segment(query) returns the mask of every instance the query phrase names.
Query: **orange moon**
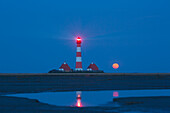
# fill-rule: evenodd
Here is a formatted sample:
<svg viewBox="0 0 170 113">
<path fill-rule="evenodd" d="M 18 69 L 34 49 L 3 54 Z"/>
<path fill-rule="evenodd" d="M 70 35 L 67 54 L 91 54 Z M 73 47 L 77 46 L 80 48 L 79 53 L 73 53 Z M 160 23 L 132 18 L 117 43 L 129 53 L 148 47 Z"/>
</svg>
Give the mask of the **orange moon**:
<svg viewBox="0 0 170 113">
<path fill-rule="evenodd" d="M 119 68 L 119 64 L 115 63 L 111 66 L 115 69 L 118 69 Z"/>
</svg>

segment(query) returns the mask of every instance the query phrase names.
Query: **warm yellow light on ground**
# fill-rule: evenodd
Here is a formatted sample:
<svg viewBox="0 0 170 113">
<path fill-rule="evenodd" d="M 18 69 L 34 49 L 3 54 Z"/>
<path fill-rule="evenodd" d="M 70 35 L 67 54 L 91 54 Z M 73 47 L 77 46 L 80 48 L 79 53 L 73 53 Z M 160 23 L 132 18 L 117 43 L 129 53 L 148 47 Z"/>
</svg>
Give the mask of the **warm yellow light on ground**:
<svg viewBox="0 0 170 113">
<path fill-rule="evenodd" d="M 119 64 L 115 63 L 111 66 L 115 69 L 118 69 L 119 68 Z"/>
</svg>

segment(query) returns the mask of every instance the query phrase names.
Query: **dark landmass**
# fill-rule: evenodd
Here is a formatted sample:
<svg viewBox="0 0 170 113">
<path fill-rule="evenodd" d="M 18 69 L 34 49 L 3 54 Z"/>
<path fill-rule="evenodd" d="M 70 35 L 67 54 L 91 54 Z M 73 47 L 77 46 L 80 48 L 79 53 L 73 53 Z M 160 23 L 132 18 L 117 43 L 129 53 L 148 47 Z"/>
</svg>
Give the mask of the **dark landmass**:
<svg viewBox="0 0 170 113">
<path fill-rule="evenodd" d="M 111 102 L 107 103 L 111 105 L 117 104 L 119 106 L 112 106 L 94 107 L 85 107 L 81 108 L 73 107 L 67 107 L 50 105 L 43 103 L 42 103 L 37 100 L 32 99 L 20 98 L 14 97 L 0 96 L 0 101 L 1 99 L 0 106 L 0 112 L 3 113 L 109 113 L 107 112 L 116 113 L 128 112 L 131 113 L 143 113 L 141 112 L 150 113 L 169 113 L 170 109 L 170 97 L 138 97 L 132 98 L 134 97 L 128 98 L 120 98 L 116 100 L 116 102 L 111 101 Z"/>
<path fill-rule="evenodd" d="M 140 105 L 142 107 L 149 107 L 154 109 L 155 107 L 155 109 L 159 107 L 163 109 L 165 109 L 170 110 L 170 96 L 164 96 L 166 97 L 161 96 L 159 97 L 135 97 L 121 98 L 113 99 L 114 102 L 117 102 L 121 104 L 121 105 L 130 106 L 138 106 Z"/>
<path fill-rule="evenodd" d="M 43 92 L 70 91 L 85 91 L 106 90 L 131 90 L 150 89 L 170 89 L 170 73 L 45 73 L 33 74 L 29 73 L 25 74 L 5 74 L 1 73 L 0 76 L 0 95 L 4 94 L 25 93 Z"/>
<path fill-rule="evenodd" d="M 132 97 L 128 98 L 120 98 L 115 101 L 117 102 L 121 105 L 119 106 L 122 106 L 122 110 L 129 111 L 133 111 L 135 113 L 136 110 L 136 112 L 138 111 L 142 112 L 157 113 L 168 113 L 170 110 L 170 97 Z"/>
<path fill-rule="evenodd" d="M 54 69 L 52 70 L 51 70 L 47 73 L 104 73 L 104 71 L 100 70 L 86 71 L 87 70 L 79 71 L 74 70 L 66 71 L 62 71 Z"/>
</svg>

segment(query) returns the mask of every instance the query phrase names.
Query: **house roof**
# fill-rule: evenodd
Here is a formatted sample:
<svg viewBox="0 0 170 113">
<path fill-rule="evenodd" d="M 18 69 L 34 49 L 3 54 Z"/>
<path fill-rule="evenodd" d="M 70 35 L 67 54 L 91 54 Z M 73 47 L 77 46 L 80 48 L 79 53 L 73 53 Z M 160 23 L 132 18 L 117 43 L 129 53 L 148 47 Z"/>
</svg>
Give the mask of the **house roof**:
<svg viewBox="0 0 170 113">
<path fill-rule="evenodd" d="M 100 69 L 96 66 L 97 65 L 92 62 L 88 67 L 87 69 L 98 70 Z"/>
<path fill-rule="evenodd" d="M 64 69 L 66 71 L 70 71 L 71 69 L 65 61 L 60 67 L 59 69 Z"/>
</svg>

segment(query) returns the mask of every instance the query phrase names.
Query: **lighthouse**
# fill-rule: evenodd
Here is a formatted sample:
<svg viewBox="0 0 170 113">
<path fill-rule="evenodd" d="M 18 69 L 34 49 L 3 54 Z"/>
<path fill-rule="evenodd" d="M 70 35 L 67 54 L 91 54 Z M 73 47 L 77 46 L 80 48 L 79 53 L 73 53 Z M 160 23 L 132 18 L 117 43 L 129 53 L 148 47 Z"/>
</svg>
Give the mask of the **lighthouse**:
<svg viewBox="0 0 170 113">
<path fill-rule="evenodd" d="M 83 70 L 82 67 L 82 63 L 81 50 L 81 43 L 82 41 L 80 37 L 77 37 L 76 42 L 77 42 L 77 46 L 76 59 L 76 69 L 74 70 L 78 71 L 82 71 Z"/>
<path fill-rule="evenodd" d="M 76 65 L 75 70 L 71 69 L 65 61 L 60 67 L 59 70 L 54 69 L 49 71 L 49 73 L 105 73 L 101 70 L 99 70 L 99 69 L 93 62 L 88 66 L 87 70 L 83 70 L 82 65 L 82 61 L 81 46 L 82 41 L 81 37 L 77 37 L 76 40 L 77 47 L 76 54 Z"/>
</svg>

